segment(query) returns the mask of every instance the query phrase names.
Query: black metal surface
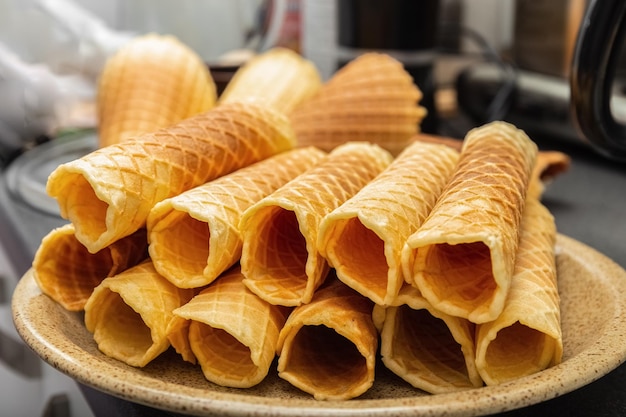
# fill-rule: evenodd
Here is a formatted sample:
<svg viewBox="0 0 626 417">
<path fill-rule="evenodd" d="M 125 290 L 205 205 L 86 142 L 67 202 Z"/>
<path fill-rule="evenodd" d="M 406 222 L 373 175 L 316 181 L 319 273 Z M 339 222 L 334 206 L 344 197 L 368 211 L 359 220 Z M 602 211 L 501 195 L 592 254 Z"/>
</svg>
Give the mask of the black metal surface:
<svg viewBox="0 0 626 417">
<path fill-rule="evenodd" d="M 615 76 L 626 34 L 626 3 L 622 0 L 593 0 L 589 4 L 578 34 L 577 44 L 574 53 L 570 79 L 572 103 L 576 121 L 587 140 L 605 156 L 626 161 L 626 126 L 616 120 L 612 113 L 610 104 Z"/>
<path fill-rule="evenodd" d="M 352 48 L 412 51 L 434 49 L 437 40 L 440 5 L 440 0 L 390 0 L 386 1 L 372 0 L 341 0 L 337 3 L 338 13 L 338 41 L 339 45 Z"/>
</svg>

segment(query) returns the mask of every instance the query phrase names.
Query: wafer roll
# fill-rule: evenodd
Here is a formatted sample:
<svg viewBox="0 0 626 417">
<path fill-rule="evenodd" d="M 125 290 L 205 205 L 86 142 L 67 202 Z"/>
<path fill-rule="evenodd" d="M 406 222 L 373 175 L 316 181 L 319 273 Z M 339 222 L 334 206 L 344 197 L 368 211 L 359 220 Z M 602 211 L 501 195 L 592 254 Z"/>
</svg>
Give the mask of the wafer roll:
<svg viewBox="0 0 626 417">
<path fill-rule="evenodd" d="M 534 167 L 529 186 L 528 194 L 540 198 L 548 185 L 554 178 L 564 173 L 569 169 L 571 162 L 571 158 L 566 154 L 560 151 L 540 150 L 537 154 L 536 162 Z M 460 152 L 463 142 L 457 139 L 436 135 L 422 133 L 418 133 L 411 139 L 414 141 L 446 145 Z"/>
<path fill-rule="evenodd" d="M 436 308 L 448 314 L 466 318 L 476 323 L 484 323 L 495 319 L 502 311 L 511 281 L 519 237 L 519 226 L 529 184 L 537 153 L 537 147 L 524 132 L 505 122 L 494 122 L 470 131 L 466 137 L 456 170 L 426 221 L 407 241 L 407 246 L 404 250 L 415 251 L 413 265 L 407 265 L 405 270 L 410 272 L 406 278 L 408 282 L 417 287 L 428 301 Z M 413 256 L 403 256 L 408 260 Z"/>
<path fill-rule="evenodd" d="M 528 198 L 521 227 L 521 235 L 511 287 L 504 310 L 494 321 L 479 325 L 477 329 L 477 352 L 476 363 L 481 376 L 489 386 L 501 383 L 537 372 L 559 363 L 562 359 L 563 347 L 560 319 L 560 309 L 554 250 L 556 235 L 556 229 L 553 217 L 547 209 L 535 198 Z"/>
<path fill-rule="evenodd" d="M 217 97 L 215 84 L 208 68 L 197 54 L 173 36 L 162 36 L 155 34 L 147 34 L 136 38 L 127 43 L 108 59 L 99 78 L 96 103 L 98 123 L 98 135 L 100 147 L 123 141 L 129 138 L 154 131 L 208 110 L 215 106 Z"/>
<path fill-rule="evenodd" d="M 401 265 L 401 252 L 407 238 L 416 231 L 430 212 L 442 190 L 454 170 L 459 153 L 449 147 L 416 142 L 405 149 L 388 168 L 351 198 L 326 216 L 321 223 L 318 239 L 321 253 L 335 269 L 340 280 L 377 304 L 390 304 L 395 298 L 404 280 Z"/>
<path fill-rule="evenodd" d="M 248 388 L 260 383 L 266 376 L 275 357 L 279 333 L 283 326 L 289 312 L 288 308 L 269 304 L 252 293 L 242 283 L 243 278 L 239 266 L 234 266 L 212 284 L 203 290 L 190 301 L 173 312 L 176 316 L 188 321 L 188 339 L 191 350 L 201 367 L 205 377 L 210 381 L 223 386 L 239 388 Z"/>
<path fill-rule="evenodd" d="M 384 308 L 381 335 L 381 356 L 385 366 L 413 386 L 433 394 L 452 392 L 482 386 L 483 382 L 476 367 L 474 341 L 475 325 L 466 319 L 451 316 L 434 309 L 428 301 L 424 299 L 416 288 L 406 284 L 402 288 L 393 306 Z"/>
<path fill-rule="evenodd" d="M 426 109 L 418 104 L 422 97 L 422 93 L 414 83 L 412 78 L 400 62 L 386 54 L 370 52 L 362 55 L 353 60 L 336 72 L 328 82 L 324 84 L 315 96 L 296 107 L 290 115 L 300 146 L 316 146 L 327 151 L 343 143 L 351 141 L 365 141 L 378 144 L 395 155 L 407 146 L 412 135 L 419 131 L 419 124 L 426 114 Z"/>
<path fill-rule="evenodd" d="M 279 358 L 278 363 L 279 376 L 298 388 L 312 395 L 318 400 L 345 400 L 357 397 L 365 392 L 372 386 L 374 379 L 376 354 L 378 346 L 378 335 L 372 319 L 372 302 L 335 279 L 317 292 L 310 303 L 299 306 L 294 309 L 280 333 L 278 349 Z"/>
<path fill-rule="evenodd" d="M 253 104 L 234 103 L 220 106 L 210 111 L 182 121 L 173 126 L 120 143 L 99 149 L 83 157 L 57 167 L 48 178 L 47 193 L 58 200 L 61 215 L 75 225 L 77 238 L 92 254 L 144 226 L 150 210 L 158 202 L 223 175 L 293 147 L 295 140 L 289 121 L 285 116 Z"/>
<path fill-rule="evenodd" d="M 171 282 L 181 288 L 192 288 L 207 285 L 240 259 L 242 242 L 239 230 L 239 221 L 244 210 L 259 200 L 316 164 L 324 157 L 325 153 L 315 148 L 309 147 L 284 152 L 224 176 L 156 204 L 147 219 L 148 236 L 150 243 L 149 250 L 156 269 Z"/>
<path fill-rule="evenodd" d="M 94 288 L 105 278 L 119 273 L 139 263 L 148 257 L 146 233 L 145 229 L 141 229 L 131 235 L 116 242 L 94 254 L 89 253 L 85 247 L 76 239 L 73 225 L 70 223 L 52 230 L 43 238 L 33 260 L 34 275 L 40 290 L 69 311 L 81 311 Z"/>
<path fill-rule="evenodd" d="M 317 241 L 319 226 L 324 216 L 356 193 L 391 163 L 392 158 L 389 153 L 376 145 L 363 143 L 349 143 L 335 149 L 315 166 L 247 209 L 242 216 L 240 226 L 243 241 L 241 264 L 245 285 L 253 292 L 270 303 L 288 306 L 294 306 L 310 301 L 316 288 L 324 281 L 329 268 L 327 262 L 320 254 Z"/>
<path fill-rule="evenodd" d="M 173 317 L 173 310 L 188 302 L 193 295 L 193 291 L 188 289 L 179 289 L 157 273 L 151 261 L 147 260 L 115 276 L 104 279 L 95 289 L 85 305 L 85 324 L 88 331 L 92 332 L 99 349 L 106 355 L 119 360 L 131 366 L 142 367 L 146 365 L 167 349 L 170 345 L 167 334 L 169 324 Z"/>
<path fill-rule="evenodd" d="M 260 54 L 247 61 L 234 75 L 219 98 L 219 104 L 246 100 L 258 101 L 286 114 L 290 113 L 296 106 L 314 96 L 322 85 L 321 76 L 313 63 L 292 50 L 286 48 L 276 47 Z"/>
</svg>

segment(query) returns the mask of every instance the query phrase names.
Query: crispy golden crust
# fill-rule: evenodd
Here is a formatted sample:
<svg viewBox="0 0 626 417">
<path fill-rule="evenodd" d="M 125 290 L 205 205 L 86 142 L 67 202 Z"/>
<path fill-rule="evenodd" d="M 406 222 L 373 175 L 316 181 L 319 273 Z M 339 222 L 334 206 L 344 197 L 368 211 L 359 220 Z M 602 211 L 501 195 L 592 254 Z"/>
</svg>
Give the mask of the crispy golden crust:
<svg viewBox="0 0 626 417">
<path fill-rule="evenodd" d="M 405 279 L 420 290 L 425 297 L 437 308 L 449 314 L 467 318 L 477 323 L 494 320 L 502 310 L 510 285 L 519 236 L 519 226 L 537 154 L 537 147 L 522 131 L 505 122 L 494 122 L 469 132 L 465 139 L 457 168 L 430 215 L 420 229 L 407 240 L 406 251 L 416 251 L 413 265 L 406 265 L 405 271 L 411 271 Z"/>
<path fill-rule="evenodd" d="M 154 34 L 147 34 L 131 40 L 107 60 L 99 79 L 97 93 L 98 138 L 101 147 L 124 141 L 132 137 L 158 130 L 197 114 L 207 111 L 214 107 L 217 99 L 216 88 L 208 68 L 196 53 L 172 36 L 162 36 Z"/>
<path fill-rule="evenodd" d="M 253 104 L 234 103 L 220 106 L 210 111 L 185 120 L 175 125 L 124 142 L 99 149 L 83 157 L 59 166 L 48 178 L 47 193 L 57 199 L 62 216 L 69 219 L 75 226 L 77 239 L 93 253 L 144 226 L 149 212 L 156 203 L 213 179 L 293 147 L 296 141 L 288 120 L 285 116 Z"/>
</svg>

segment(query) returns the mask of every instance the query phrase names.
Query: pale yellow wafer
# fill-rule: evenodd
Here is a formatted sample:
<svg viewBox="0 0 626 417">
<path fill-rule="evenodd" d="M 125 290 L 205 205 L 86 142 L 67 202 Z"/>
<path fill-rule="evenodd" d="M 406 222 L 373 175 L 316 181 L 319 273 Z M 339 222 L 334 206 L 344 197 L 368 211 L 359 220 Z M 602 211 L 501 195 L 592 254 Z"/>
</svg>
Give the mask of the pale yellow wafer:
<svg viewBox="0 0 626 417">
<path fill-rule="evenodd" d="M 494 321 L 479 325 L 477 329 L 477 355 L 476 362 L 481 376 L 488 385 L 494 385 L 532 374 L 559 363 L 562 359 L 563 345 L 560 321 L 560 310 L 555 258 L 556 227 L 552 215 L 536 198 L 528 198 L 521 227 L 521 235 L 511 287 L 504 310 Z"/>
<path fill-rule="evenodd" d="M 135 38 L 124 45 L 112 56 L 108 59 L 100 75 L 97 88 L 97 99 L 98 135 L 100 147 L 124 141 L 129 138 L 154 131 L 213 108 L 217 99 L 216 87 L 207 66 L 196 53 L 173 36 L 163 36 L 155 34 L 146 34 Z"/>
<path fill-rule="evenodd" d="M 267 301 L 279 305 L 294 306 L 310 301 L 316 288 L 323 282 L 329 269 L 327 262 L 320 254 L 317 243 L 319 225 L 324 216 L 351 197 L 388 166 L 392 159 L 389 153 L 376 145 L 364 143 L 349 143 L 336 148 L 315 166 L 247 209 L 242 216 L 240 226 L 243 242 L 241 261 L 242 271 L 246 278 L 244 282 L 249 289 Z"/>
<path fill-rule="evenodd" d="M 322 86 L 321 76 L 313 63 L 292 50 L 280 47 L 275 47 L 256 56 L 247 61 L 234 75 L 219 98 L 219 104 L 240 101 L 257 101 L 262 103 L 286 114 L 290 113 L 296 106 L 314 96 Z"/>
<path fill-rule="evenodd" d="M 458 391 L 482 386 L 483 382 L 476 367 L 474 341 L 475 325 L 466 319 L 450 316 L 437 310 L 412 286 L 405 283 L 393 306 L 384 308 L 381 336 L 381 354 L 384 365 L 413 386 L 433 394 Z"/>
<path fill-rule="evenodd" d="M 250 103 L 225 104 L 161 130 L 97 150 L 83 157 L 57 167 L 48 178 L 47 193 L 58 200 L 61 215 L 75 225 L 77 239 L 93 253 L 144 226 L 149 212 L 156 203 L 213 179 L 293 147 L 295 140 L 289 121 L 284 115 Z"/>
<path fill-rule="evenodd" d="M 200 365 L 206 378 L 210 381 L 223 386 L 239 388 L 247 388 L 258 384 L 265 378 L 275 357 L 279 334 L 289 313 L 289 308 L 269 304 L 252 293 L 242 283 L 243 278 L 239 266 L 234 266 L 186 304 L 176 309 L 174 314 L 188 322 L 188 341 L 191 352 Z"/>
<path fill-rule="evenodd" d="M 436 308 L 448 314 L 467 318 L 477 324 L 493 320 L 501 313 L 509 290 L 519 238 L 519 227 L 527 192 L 537 153 L 537 147 L 524 132 L 505 122 L 493 122 L 469 131 L 465 139 L 457 168 L 431 213 L 422 226 L 407 240 L 406 251 L 416 251 L 413 265 L 407 265 L 405 270 L 411 272 L 404 278 L 419 289 L 426 299 Z M 408 255 L 402 259 L 414 259 Z"/>
<path fill-rule="evenodd" d="M 316 164 L 324 157 L 325 153 L 315 148 L 309 147 L 287 151 L 221 177 L 156 204 L 148 216 L 147 223 L 150 256 L 159 272 L 178 287 L 185 288 L 201 287 L 210 283 L 240 259 L 242 242 L 239 230 L 239 222 L 242 214 L 248 207 Z"/>
<path fill-rule="evenodd" d="M 106 247 L 94 254 L 89 253 L 85 247 L 76 239 L 73 225 L 70 223 L 52 230 L 42 239 L 34 257 L 32 266 L 37 283 L 42 292 L 50 297 L 66 309 L 72 311 L 81 311 L 96 286 L 107 277 L 115 275 L 139 263 L 148 257 L 146 231 L 142 229 Z"/>
<path fill-rule="evenodd" d="M 279 376 L 319 400 L 345 400 L 357 397 L 366 392 L 374 383 L 376 355 L 378 344 L 378 335 L 372 319 L 373 302 L 336 280 L 334 280 L 317 292 L 310 303 L 299 306 L 294 309 L 280 333 L 278 351 L 279 355 L 278 366 Z"/>
<path fill-rule="evenodd" d="M 426 113 L 426 109 L 418 104 L 422 97 L 422 93 L 414 83 L 412 78 L 399 61 L 386 54 L 371 52 L 367 52 L 356 58 L 336 72 L 315 96 L 296 107 L 290 115 L 300 146 L 316 146 L 328 151 L 343 143 L 351 141 L 366 141 L 378 144 L 395 155 L 407 146 L 412 136 L 419 131 L 419 126 Z"/>
<path fill-rule="evenodd" d="M 167 333 L 170 322 L 173 318 L 173 310 L 188 302 L 193 295 L 193 290 L 179 289 L 157 273 L 151 261 L 147 260 L 115 276 L 106 278 L 96 287 L 85 305 L 85 323 L 87 330 L 93 333 L 98 349 L 108 356 L 135 367 L 143 367 L 152 361 L 170 346 Z"/>
<path fill-rule="evenodd" d="M 336 270 L 340 280 L 377 304 L 390 304 L 396 297 L 404 281 L 401 264 L 401 252 L 407 238 L 417 230 L 431 210 L 455 168 L 458 158 L 458 152 L 444 145 L 435 145 L 416 142 L 404 150 L 388 168 L 351 198 L 326 216 L 320 226 L 318 242 L 322 254 Z"/>
<path fill-rule="evenodd" d="M 540 150 L 537 155 L 536 161 L 530 182 L 528 193 L 538 198 L 542 196 L 548 184 L 556 177 L 566 172 L 569 168 L 571 164 L 571 158 L 566 154 L 560 151 L 548 150 Z M 461 150 L 463 141 L 449 137 L 423 133 L 420 132 L 412 137 L 412 141 L 420 141 L 418 142 L 441 144 L 446 145 L 458 151 Z"/>
</svg>

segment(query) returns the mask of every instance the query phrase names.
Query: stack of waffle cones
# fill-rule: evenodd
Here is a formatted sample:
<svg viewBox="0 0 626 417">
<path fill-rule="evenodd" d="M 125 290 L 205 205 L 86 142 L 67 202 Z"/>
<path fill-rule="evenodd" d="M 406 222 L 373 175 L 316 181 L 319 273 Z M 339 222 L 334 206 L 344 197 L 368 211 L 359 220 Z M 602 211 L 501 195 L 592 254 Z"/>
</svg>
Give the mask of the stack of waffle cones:
<svg viewBox="0 0 626 417">
<path fill-rule="evenodd" d="M 415 387 L 435 394 L 502 382 L 558 364 L 562 355 L 554 248 L 556 231 L 552 217 L 540 203 L 542 176 L 548 171 L 535 145 L 521 130 L 499 121 L 472 130 L 457 150 L 444 143 L 427 143 L 413 135 L 423 111 L 418 107 L 419 92 L 391 58 L 369 53 L 341 71 L 315 94 L 290 111 L 254 99 L 226 99 L 211 110 L 97 151 L 57 168 L 49 178 L 48 189 L 71 224 L 50 233 L 42 242 L 33 265 L 40 288 L 67 309 L 84 310 L 86 325 L 102 353 L 141 368 L 172 346 L 184 360 L 198 365 L 209 382 L 243 389 L 263 382 L 276 358 L 278 375 L 318 400 L 343 400 L 360 396 L 372 386 L 379 352 L 384 365 Z M 319 114 L 315 144 L 304 146 L 314 126 L 304 120 Z M 525 351 L 517 335 L 531 335 L 533 346 Z M 390 80 L 371 68 L 387 68 Z M 384 124 L 392 134 L 375 136 Z M 339 120 L 350 122 L 341 131 Z M 510 365 L 520 356 L 524 364 Z M 525 314 L 529 304 L 536 314 Z M 557 158 L 550 167 L 567 160 Z"/>
</svg>

